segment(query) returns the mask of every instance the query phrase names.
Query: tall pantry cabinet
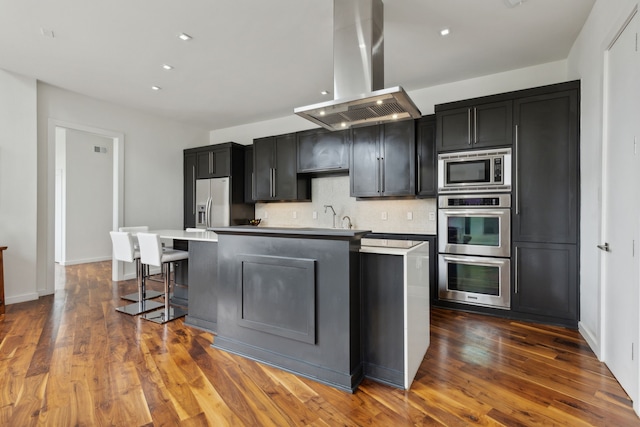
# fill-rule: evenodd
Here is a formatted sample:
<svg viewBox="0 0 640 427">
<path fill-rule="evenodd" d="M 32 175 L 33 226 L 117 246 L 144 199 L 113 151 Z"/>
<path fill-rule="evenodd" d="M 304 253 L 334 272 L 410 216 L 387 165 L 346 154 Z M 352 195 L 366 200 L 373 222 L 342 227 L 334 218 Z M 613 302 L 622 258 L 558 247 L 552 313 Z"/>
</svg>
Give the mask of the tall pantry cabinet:
<svg viewBox="0 0 640 427">
<path fill-rule="evenodd" d="M 535 320 L 548 320 L 575 325 L 578 318 L 578 251 L 579 199 L 579 81 L 550 86 L 546 92 L 536 93 L 514 100 L 514 168 L 512 214 L 512 249 L 513 279 L 512 310 L 530 315 Z"/>
</svg>

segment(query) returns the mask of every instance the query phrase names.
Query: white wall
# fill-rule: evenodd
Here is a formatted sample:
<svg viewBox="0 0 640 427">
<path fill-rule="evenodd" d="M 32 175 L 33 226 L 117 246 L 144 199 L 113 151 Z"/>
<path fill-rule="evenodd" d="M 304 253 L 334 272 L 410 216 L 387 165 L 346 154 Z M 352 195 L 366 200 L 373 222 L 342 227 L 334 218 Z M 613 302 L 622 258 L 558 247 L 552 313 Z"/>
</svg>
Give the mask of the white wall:
<svg viewBox="0 0 640 427">
<path fill-rule="evenodd" d="M 423 115 L 434 114 L 434 105 L 454 101 L 550 84 L 562 82 L 567 80 L 567 65 L 565 60 L 554 62 L 453 83 L 410 91 L 408 93 Z M 276 135 L 299 131 L 318 127 L 314 124 L 293 114 L 293 108 L 299 106 L 293 106 L 291 115 L 277 119 L 228 128 L 213 130 L 210 134 L 210 143 L 215 144 L 231 141 L 246 145 L 251 144 L 254 138 Z"/>
<path fill-rule="evenodd" d="M 581 79 L 581 228 L 580 279 L 581 289 L 580 300 L 581 316 L 580 329 L 597 355 L 601 358 L 603 341 L 601 315 L 602 291 L 600 281 L 600 254 L 595 245 L 600 244 L 602 159 L 603 135 L 603 112 L 604 64 L 605 52 L 624 23 L 638 4 L 638 0 L 597 0 L 587 21 L 574 45 L 568 58 L 568 71 L 571 79 Z M 633 184 L 632 191 L 637 191 L 637 183 Z M 636 114 L 640 118 L 640 110 Z"/>
<path fill-rule="evenodd" d="M 208 141 L 208 130 L 154 116 L 132 109 L 105 102 L 39 82 L 37 88 L 37 125 L 38 191 L 37 197 L 38 215 L 38 264 L 37 291 L 41 294 L 53 292 L 54 224 L 54 158 L 53 141 L 48 140 L 48 123 L 50 119 L 124 134 L 124 225 L 147 225 L 153 228 L 182 228 L 182 203 L 183 199 L 182 152 L 184 148 L 206 145 Z"/>
<path fill-rule="evenodd" d="M 66 131 L 64 173 L 64 220 L 64 256 L 61 263 L 65 265 L 93 262 L 111 259 L 112 245 L 108 232 L 112 230 L 113 212 L 113 139 L 76 130 L 70 129 Z M 106 152 L 95 152 L 94 147 L 104 148 Z"/>
<path fill-rule="evenodd" d="M 9 304 L 30 300 L 37 298 L 36 282 L 37 208 L 37 135 L 36 131 L 37 115 L 36 106 L 37 92 L 35 80 L 0 70 L 0 246 L 9 246 L 4 253 L 4 266 L 5 300 Z"/>
</svg>

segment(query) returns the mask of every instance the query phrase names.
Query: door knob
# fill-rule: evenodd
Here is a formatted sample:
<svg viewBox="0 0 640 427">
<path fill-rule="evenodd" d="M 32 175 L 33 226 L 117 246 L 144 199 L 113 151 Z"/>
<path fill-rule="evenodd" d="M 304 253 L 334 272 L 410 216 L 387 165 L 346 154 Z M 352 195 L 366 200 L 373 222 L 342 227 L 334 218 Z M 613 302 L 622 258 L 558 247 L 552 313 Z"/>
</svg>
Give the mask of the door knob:
<svg viewBox="0 0 640 427">
<path fill-rule="evenodd" d="M 602 245 L 597 245 L 598 248 L 606 252 L 609 252 L 610 250 L 609 244 L 606 242 Z"/>
</svg>

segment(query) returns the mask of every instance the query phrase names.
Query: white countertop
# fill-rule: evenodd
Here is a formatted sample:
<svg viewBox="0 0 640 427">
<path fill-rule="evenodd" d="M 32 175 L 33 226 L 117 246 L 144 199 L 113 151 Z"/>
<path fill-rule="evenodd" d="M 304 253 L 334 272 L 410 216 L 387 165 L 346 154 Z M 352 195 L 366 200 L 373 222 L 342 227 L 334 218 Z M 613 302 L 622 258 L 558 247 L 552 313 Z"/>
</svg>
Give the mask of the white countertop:
<svg viewBox="0 0 640 427">
<path fill-rule="evenodd" d="M 201 230 L 203 231 L 194 231 L 176 230 L 166 229 L 164 230 L 151 230 L 148 232 L 158 234 L 162 238 L 170 239 L 189 240 L 195 241 L 216 242 L 218 241 L 218 237 L 216 233 L 211 231 Z"/>
<path fill-rule="evenodd" d="M 405 255 L 417 246 L 427 242 L 421 241 L 385 239 L 377 239 L 363 238 L 361 241 L 360 253 L 371 253 L 393 255 Z"/>
</svg>

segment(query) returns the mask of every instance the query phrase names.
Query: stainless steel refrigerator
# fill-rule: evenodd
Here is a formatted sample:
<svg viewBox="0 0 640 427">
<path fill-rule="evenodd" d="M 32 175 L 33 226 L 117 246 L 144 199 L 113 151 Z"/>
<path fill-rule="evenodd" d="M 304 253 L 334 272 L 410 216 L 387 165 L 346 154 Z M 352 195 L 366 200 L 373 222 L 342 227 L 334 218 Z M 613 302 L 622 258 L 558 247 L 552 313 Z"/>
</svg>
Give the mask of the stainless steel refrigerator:
<svg viewBox="0 0 640 427">
<path fill-rule="evenodd" d="M 205 229 L 210 227 L 229 226 L 230 222 L 230 177 L 224 177 L 223 178 L 201 179 L 196 181 L 196 227 Z"/>
</svg>

